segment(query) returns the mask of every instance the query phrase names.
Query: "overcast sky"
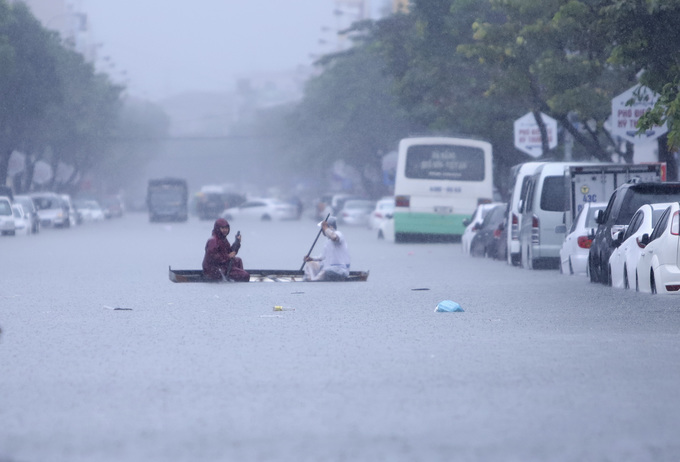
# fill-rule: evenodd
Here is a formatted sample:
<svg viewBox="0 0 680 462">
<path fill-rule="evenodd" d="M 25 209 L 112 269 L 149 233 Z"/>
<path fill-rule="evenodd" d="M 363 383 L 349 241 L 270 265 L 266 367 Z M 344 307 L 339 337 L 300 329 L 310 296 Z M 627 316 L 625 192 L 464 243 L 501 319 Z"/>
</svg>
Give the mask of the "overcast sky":
<svg viewBox="0 0 680 462">
<path fill-rule="evenodd" d="M 88 14 L 94 42 L 102 43 L 99 53 L 100 59 L 108 55 L 114 66 L 108 72 L 116 80 L 127 78 L 129 93 L 154 100 L 186 91 L 201 90 L 218 91 L 231 89 L 236 77 L 252 71 L 268 71 L 291 70 L 311 63 L 310 54 L 332 51 L 331 45 L 335 39 L 331 32 L 324 32 L 321 28 L 336 28 L 339 21 L 348 21 L 333 14 L 334 0 L 196 0 L 191 2 L 176 0 L 81 0 L 81 8 Z M 328 40 L 329 45 L 319 44 L 320 39 Z M 375 4 L 384 2 L 373 0 Z"/>
</svg>

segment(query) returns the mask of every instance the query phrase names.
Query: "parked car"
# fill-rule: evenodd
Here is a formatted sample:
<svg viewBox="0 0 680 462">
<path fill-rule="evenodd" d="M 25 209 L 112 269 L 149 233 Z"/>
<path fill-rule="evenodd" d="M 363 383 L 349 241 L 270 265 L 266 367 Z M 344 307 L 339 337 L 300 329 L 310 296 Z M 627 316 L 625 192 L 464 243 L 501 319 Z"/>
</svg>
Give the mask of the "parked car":
<svg viewBox="0 0 680 462">
<path fill-rule="evenodd" d="M 74 201 L 74 205 L 79 214 L 82 218 L 83 222 L 90 222 L 103 221 L 105 217 L 104 211 L 96 200 L 81 199 L 77 199 Z"/>
<path fill-rule="evenodd" d="M 509 208 L 506 219 L 505 231 L 507 246 L 507 263 L 513 265 L 519 265 L 521 261 L 519 235 L 522 214 L 519 209 L 520 201 L 525 195 L 527 190 L 530 178 L 535 172 L 537 168 L 543 164 L 543 162 L 528 162 L 517 165 L 512 168 L 513 185 L 509 203 Z"/>
<path fill-rule="evenodd" d="M 371 200 L 347 200 L 344 204 L 337 217 L 342 224 L 354 226 L 363 226 L 368 227 L 370 217 L 376 205 L 376 202 Z"/>
<path fill-rule="evenodd" d="M 228 220 L 255 219 L 264 221 L 279 220 L 294 220 L 297 216 L 297 210 L 295 206 L 277 199 L 271 198 L 261 198 L 257 199 L 252 199 L 248 200 L 236 207 L 232 207 L 225 210 L 221 213 L 220 217 Z"/>
<path fill-rule="evenodd" d="M 635 277 L 639 259 L 644 247 L 641 241 L 643 234 L 649 236 L 652 232 L 656 223 L 665 210 L 672 204 L 668 203 L 661 203 L 659 204 L 645 204 L 640 207 L 633 216 L 625 231 L 619 231 L 613 242 L 614 248 L 609 260 L 609 269 L 608 273 L 610 278 L 609 284 L 614 287 L 628 289 L 635 286 Z"/>
<path fill-rule="evenodd" d="M 21 205 L 17 203 L 12 205 L 15 227 L 15 234 L 22 235 L 27 235 L 31 233 L 30 223 L 25 214 Z"/>
<path fill-rule="evenodd" d="M 504 226 L 507 204 L 501 203 L 493 206 L 487 213 L 471 241 L 469 253 L 473 256 L 484 256 L 498 259 L 499 243 L 502 229 Z"/>
<path fill-rule="evenodd" d="M 560 250 L 566 236 L 566 230 L 563 226 L 568 206 L 568 194 L 565 178 L 565 169 L 570 166 L 579 165 L 579 163 L 552 162 L 541 164 L 530 178 L 525 194 L 520 201 L 519 210 L 521 214 L 519 235 L 521 264 L 523 268 L 533 269 L 539 265 L 558 268 L 560 261 Z"/>
<path fill-rule="evenodd" d="M 74 226 L 83 222 L 82 217 L 74 205 L 70 195 L 66 194 L 61 194 L 60 196 L 68 209 L 69 226 Z"/>
<path fill-rule="evenodd" d="M 41 227 L 70 227 L 69 210 L 68 206 L 58 194 L 48 192 L 43 193 L 35 193 L 30 196 L 35 204 L 40 221 Z"/>
<path fill-rule="evenodd" d="M 21 205 L 26 216 L 26 217 L 30 223 L 30 228 L 32 233 L 38 233 L 40 229 L 40 220 L 38 216 L 37 209 L 33 201 L 30 196 L 24 195 L 18 195 L 14 197 L 14 203 Z"/>
<path fill-rule="evenodd" d="M 642 235 L 641 242 L 644 246 L 637 265 L 636 278 L 636 289 L 642 292 L 673 294 L 680 294 L 680 203 L 674 201 L 662 214 L 650 235 Z"/>
<path fill-rule="evenodd" d="M 3 235 L 15 235 L 15 223 L 12 206 L 10 199 L 6 196 L 0 196 L 0 233 Z"/>
<path fill-rule="evenodd" d="M 102 207 L 106 218 L 111 218 L 122 217 L 124 212 L 124 206 L 123 202 L 120 197 L 115 195 L 110 195 L 112 196 L 107 196 L 102 199 L 98 201 Z"/>
<path fill-rule="evenodd" d="M 619 186 L 612 195 L 605 210 L 597 213 L 596 220 L 598 226 L 589 252 L 588 269 L 590 281 L 606 284 L 611 280 L 608 273 L 609 259 L 614 248 L 613 242 L 618 232 L 626 229 L 628 224 L 635 213 L 643 204 L 674 202 L 680 200 L 680 183 L 642 182 L 631 181 Z"/>
<path fill-rule="evenodd" d="M 477 206 L 471 217 L 463 220 L 463 223 L 466 227 L 461 239 L 462 250 L 464 254 L 470 254 L 470 245 L 474 237 L 475 236 L 488 212 L 492 210 L 495 206 L 499 204 L 498 202 L 493 202 L 491 203 L 481 204 Z"/>
<path fill-rule="evenodd" d="M 395 203 L 394 201 L 394 197 L 386 197 L 388 198 L 383 198 L 377 201 L 374 209 L 371 214 L 369 218 L 369 225 L 370 229 L 374 230 L 378 230 L 382 222 L 388 219 L 388 215 L 391 217 L 394 212 Z"/>
<path fill-rule="evenodd" d="M 598 211 L 603 210 L 608 205 L 604 202 L 588 202 L 583 204 L 583 207 L 574 220 L 571 227 L 568 231 L 560 250 L 560 272 L 563 274 L 586 276 L 587 272 L 587 267 L 588 255 L 597 224 L 595 221 L 595 217 Z"/>
</svg>

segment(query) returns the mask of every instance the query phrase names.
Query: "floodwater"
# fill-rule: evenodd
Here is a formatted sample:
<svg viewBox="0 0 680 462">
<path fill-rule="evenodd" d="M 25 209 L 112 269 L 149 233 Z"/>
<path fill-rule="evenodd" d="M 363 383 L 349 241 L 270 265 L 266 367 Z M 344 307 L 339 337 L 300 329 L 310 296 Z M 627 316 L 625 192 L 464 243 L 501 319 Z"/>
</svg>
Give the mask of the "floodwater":
<svg viewBox="0 0 680 462">
<path fill-rule="evenodd" d="M 366 229 L 341 227 L 349 241 L 353 270 L 371 270 L 367 283 L 322 283 L 174 284 L 168 280 L 167 268 L 199 269 L 212 222 L 150 224 L 143 214 L 129 214 L 122 218 L 65 230 L 45 230 L 38 236 L 0 238 L 0 462 L 202 461 L 679 461 L 680 402 L 677 391 L 680 380 L 680 299 L 610 289 L 552 271 L 526 271 L 494 261 L 463 256 L 459 244 L 395 244 L 378 240 Z M 231 223 L 243 236 L 241 255 L 247 268 L 298 269 L 318 230 L 311 220 L 280 223 Z M 436 303 L 449 298 L 461 304 L 464 313 L 434 313 Z"/>
</svg>

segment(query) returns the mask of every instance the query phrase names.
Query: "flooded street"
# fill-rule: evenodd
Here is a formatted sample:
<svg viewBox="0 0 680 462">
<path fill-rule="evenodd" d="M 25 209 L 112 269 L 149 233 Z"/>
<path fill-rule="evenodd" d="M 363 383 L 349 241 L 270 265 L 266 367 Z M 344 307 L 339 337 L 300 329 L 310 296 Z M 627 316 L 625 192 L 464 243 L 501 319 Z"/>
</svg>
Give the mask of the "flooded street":
<svg viewBox="0 0 680 462">
<path fill-rule="evenodd" d="M 120 219 L 63 230 L 46 229 L 37 236 L 1 238 L 0 335 L 0 462 L 199 461 L 578 461 L 676 461 L 679 457 L 680 400 L 676 399 L 680 375 L 680 306 L 677 298 L 614 290 L 553 271 L 526 271 L 495 261 L 464 256 L 459 244 L 395 244 L 380 240 L 368 229 L 339 227 L 349 242 L 353 270 L 370 270 L 368 281 L 353 283 L 172 284 L 167 269 L 199 269 L 213 222 L 195 220 L 177 224 L 149 223 L 146 214 L 129 214 Z M 241 253 L 245 268 L 298 269 L 319 228 L 310 220 L 276 223 L 232 223 L 232 236 L 239 229 L 243 236 Z M 464 313 L 434 313 L 437 302 L 449 299 L 460 303 Z M 312 254 L 321 252 L 323 235 Z"/>
</svg>

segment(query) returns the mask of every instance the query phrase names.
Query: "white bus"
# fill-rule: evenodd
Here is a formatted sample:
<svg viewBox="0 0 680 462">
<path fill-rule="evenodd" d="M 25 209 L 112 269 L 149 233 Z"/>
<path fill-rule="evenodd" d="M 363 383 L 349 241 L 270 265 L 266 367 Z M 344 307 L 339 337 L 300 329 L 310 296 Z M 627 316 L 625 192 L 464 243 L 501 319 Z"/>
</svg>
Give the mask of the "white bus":
<svg viewBox="0 0 680 462">
<path fill-rule="evenodd" d="M 493 197 L 492 148 L 490 143 L 474 139 L 446 137 L 416 137 L 402 139 L 399 144 L 397 168 L 395 182 L 395 203 L 394 220 L 395 242 L 419 240 L 453 241 L 459 239 L 465 228 L 463 220 L 470 217 L 479 204 L 491 202 Z"/>
</svg>

